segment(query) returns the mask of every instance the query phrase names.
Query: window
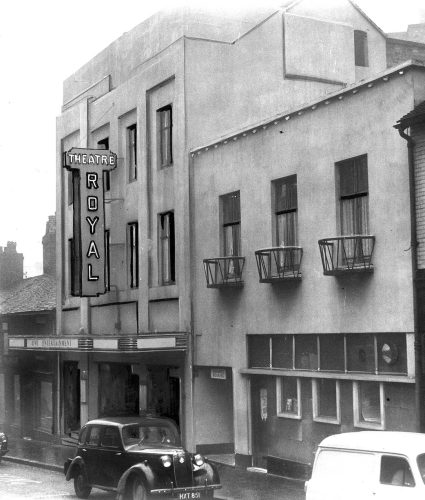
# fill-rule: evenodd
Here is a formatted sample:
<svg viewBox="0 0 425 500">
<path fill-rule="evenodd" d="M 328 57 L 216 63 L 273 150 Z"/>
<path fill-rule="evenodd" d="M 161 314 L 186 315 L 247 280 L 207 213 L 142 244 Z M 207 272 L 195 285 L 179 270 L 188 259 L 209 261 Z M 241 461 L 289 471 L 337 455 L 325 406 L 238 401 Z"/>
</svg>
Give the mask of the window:
<svg viewBox="0 0 425 500">
<path fill-rule="evenodd" d="M 105 230 L 105 287 L 107 291 L 110 291 L 110 230 Z"/>
<path fill-rule="evenodd" d="M 128 223 L 128 233 L 127 237 L 128 245 L 128 253 L 129 275 L 129 284 L 132 289 L 138 287 L 139 276 L 138 265 L 138 222 Z"/>
<path fill-rule="evenodd" d="M 274 182 L 275 198 L 276 237 L 276 246 L 296 246 L 298 242 L 297 215 L 297 177 L 295 175 Z"/>
<path fill-rule="evenodd" d="M 342 235 L 369 235 L 368 194 L 368 177 L 367 156 L 364 155 L 353 159 L 347 160 L 337 164 L 339 176 L 339 197 L 340 227 Z M 358 264 L 363 266 L 366 259 L 370 258 L 372 251 L 372 241 L 369 239 L 363 239 L 359 245 L 355 238 L 346 241 L 341 259 L 346 265 L 354 266 Z"/>
<path fill-rule="evenodd" d="M 295 338 L 295 368 L 299 369 L 318 370 L 318 357 L 317 340 L 317 336 L 313 335 L 297 335 Z"/>
<path fill-rule="evenodd" d="M 110 191 L 110 171 L 104 171 L 103 174 L 104 191 Z M 109 138 L 107 137 L 97 142 L 98 149 L 102 149 L 109 150 Z"/>
<path fill-rule="evenodd" d="M 354 30 L 354 39 L 355 61 L 355 65 L 359 66 L 368 67 L 368 54 L 367 37 L 367 33 L 363 31 L 359 30 Z"/>
<path fill-rule="evenodd" d="M 101 439 L 101 446 L 105 447 L 114 448 L 119 448 L 121 443 L 119 432 L 118 428 L 110 426 L 105 428 Z"/>
<path fill-rule="evenodd" d="M 407 459 L 399 456 L 383 455 L 381 459 L 380 482 L 387 485 L 409 487 L 414 487 L 415 483 L 411 469 Z"/>
<path fill-rule="evenodd" d="M 319 354 L 320 362 L 320 370 L 325 371 L 344 371 L 345 367 L 345 357 L 344 336 L 339 334 L 335 335 L 331 334 L 331 335 L 319 335 L 320 355 Z"/>
<path fill-rule="evenodd" d="M 129 181 L 133 181 L 137 179 L 137 128 L 135 123 L 127 128 L 127 149 Z"/>
<path fill-rule="evenodd" d="M 160 168 L 169 166 L 173 164 L 172 149 L 172 105 L 167 105 L 157 111 L 158 135 L 158 150 L 159 166 Z"/>
<path fill-rule="evenodd" d="M 159 254 L 160 262 L 160 283 L 163 285 L 171 284 L 175 282 L 175 234 L 174 213 L 170 211 L 159 215 L 159 248 L 160 256 Z"/>
<path fill-rule="evenodd" d="M 240 191 L 231 193 L 221 196 L 222 220 L 222 230 L 223 252 L 225 257 L 241 256 L 241 231 L 240 198 Z M 240 263 L 239 259 L 230 259 L 226 261 L 225 270 L 225 279 L 232 278 L 241 274 Z"/>
<path fill-rule="evenodd" d="M 282 417 L 298 419 L 301 419 L 301 382 L 299 378 L 293 377 L 277 377 L 277 416 Z"/>
<path fill-rule="evenodd" d="M 384 396 L 384 387 L 382 382 L 358 381 L 360 382 L 353 382 L 353 393 L 354 425 L 357 427 L 380 429 L 385 429 Z"/>
<path fill-rule="evenodd" d="M 248 350 L 249 368 L 271 368 L 270 355 L 271 351 L 270 346 L 270 337 L 265 335 L 248 335 Z"/>
<path fill-rule="evenodd" d="M 99 426 L 94 426 L 89 429 L 89 431 L 86 442 L 87 445 L 98 446 L 100 441 L 101 427 Z"/>
<path fill-rule="evenodd" d="M 347 371 L 352 372 L 357 372 L 374 373 L 376 369 L 375 364 L 375 336 L 371 334 L 349 334 L 346 336 L 347 342 Z"/>
<path fill-rule="evenodd" d="M 331 379 L 312 379 L 313 389 L 313 416 L 314 420 L 319 421 L 338 424 L 340 423 L 340 386 L 339 381 Z"/>
</svg>

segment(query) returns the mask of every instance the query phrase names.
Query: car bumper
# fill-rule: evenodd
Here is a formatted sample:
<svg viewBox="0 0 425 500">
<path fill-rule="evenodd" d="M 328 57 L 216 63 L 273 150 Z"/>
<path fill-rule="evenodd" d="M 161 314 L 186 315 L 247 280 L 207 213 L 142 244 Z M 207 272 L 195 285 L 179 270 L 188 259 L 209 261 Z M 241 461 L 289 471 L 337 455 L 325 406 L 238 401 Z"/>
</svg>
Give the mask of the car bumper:
<svg viewBox="0 0 425 500">
<path fill-rule="evenodd" d="M 203 498 L 202 495 L 209 491 L 222 488 L 221 484 L 212 484 L 205 486 L 198 486 L 177 488 L 157 489 L 152 489 L 150 493 L 152 495 L 160 495 L 172 498 L 183 500 L 189 500 L 199 498 Z M 197 495 L 200 494 L 200 496 Z"/>
</svg>

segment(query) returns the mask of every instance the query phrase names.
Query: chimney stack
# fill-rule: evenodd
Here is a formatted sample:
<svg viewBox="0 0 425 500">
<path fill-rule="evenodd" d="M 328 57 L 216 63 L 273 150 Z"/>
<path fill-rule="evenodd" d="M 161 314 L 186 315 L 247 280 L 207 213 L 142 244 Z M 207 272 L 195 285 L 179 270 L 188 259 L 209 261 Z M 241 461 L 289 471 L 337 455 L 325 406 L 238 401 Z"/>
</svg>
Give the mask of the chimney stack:
<svg viewBox="0 0 425 500">
<path fill-rule="evenodd" d="M 42 239 L 43 249 L 43 274 L 55 275 L 56 265 L 56 216 L 49 216 L 46 226 L 46 232 Z"/>
<path fill-rule="evenodd" d="M 23 280 L 23 262 L 24 258 L 22 253 L 17 253 L 16 246 L 17 246 L 16 242 L 8 241 L 6 247 L 0 247 L 0 288 L 5 289 L 10 288 Z"/>
</svg>

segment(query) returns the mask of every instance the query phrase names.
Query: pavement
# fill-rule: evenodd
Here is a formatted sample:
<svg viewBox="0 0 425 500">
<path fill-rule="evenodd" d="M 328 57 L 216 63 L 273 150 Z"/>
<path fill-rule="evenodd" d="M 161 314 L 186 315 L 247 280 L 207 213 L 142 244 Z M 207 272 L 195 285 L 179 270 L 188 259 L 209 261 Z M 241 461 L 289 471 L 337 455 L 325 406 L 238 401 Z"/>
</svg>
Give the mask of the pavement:
<svg viewBox="0 0 425 500">
<path fill-rule="evenodd" d="M 217 467 L 221 478 L 222 488 L 215 493 L 215 498 L 224 500 L 304 500 L 304 482 L 270 475 L 266 473 L 253 471 L 237 468 L 230 464 L 227 457 L 221 461 L 219 456 L 214 456 L 213 460 Z M 57 444 L 27 439 L 16 439 L 12 438 L 9 442 L 9 451 L 2 460 L 29 465 L 63 473 L 63 465 L 66 459 L 74 456 L 75 448 L 71 446 Z"/>
</svg>

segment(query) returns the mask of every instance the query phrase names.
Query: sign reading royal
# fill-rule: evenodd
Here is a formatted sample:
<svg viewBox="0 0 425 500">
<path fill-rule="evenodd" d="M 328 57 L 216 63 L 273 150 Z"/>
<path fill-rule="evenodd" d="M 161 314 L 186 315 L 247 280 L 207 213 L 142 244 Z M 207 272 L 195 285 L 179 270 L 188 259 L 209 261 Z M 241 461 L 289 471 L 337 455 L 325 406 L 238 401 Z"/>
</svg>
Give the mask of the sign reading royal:
<svg viewBox="0 0 425 500">
<path fill-rule="evenodd" d="M 117 154 L 101 149 L 89 149 L 73 148 L 63 154 L 63 166 L 73 172 L 74 214 L 73 226 L 73 266 L 74 272 L 78 273 L 79 285 L 78 290 L 74 290 L 74 295 L 85 296 L 97 296 L 106 292 L 105 279 L 104 192 L 104 172 L 112 170 L 117 167 Z"/>
</svg>

